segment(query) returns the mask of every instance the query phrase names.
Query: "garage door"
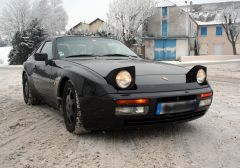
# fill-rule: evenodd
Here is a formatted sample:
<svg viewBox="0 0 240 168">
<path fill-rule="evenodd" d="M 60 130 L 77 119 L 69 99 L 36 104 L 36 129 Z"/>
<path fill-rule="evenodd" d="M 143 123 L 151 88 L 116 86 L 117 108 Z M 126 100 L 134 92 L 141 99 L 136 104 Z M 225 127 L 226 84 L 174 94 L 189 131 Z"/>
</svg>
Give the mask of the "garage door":
<svg viewBox="0 0 240 168">
<path fill-rule="evenodd" d="M 154 49 L 155 60 L 176 60 L 176 39 L 163 39 L 161 40 L 155 40 L 155 51 Z"/>
</svg>

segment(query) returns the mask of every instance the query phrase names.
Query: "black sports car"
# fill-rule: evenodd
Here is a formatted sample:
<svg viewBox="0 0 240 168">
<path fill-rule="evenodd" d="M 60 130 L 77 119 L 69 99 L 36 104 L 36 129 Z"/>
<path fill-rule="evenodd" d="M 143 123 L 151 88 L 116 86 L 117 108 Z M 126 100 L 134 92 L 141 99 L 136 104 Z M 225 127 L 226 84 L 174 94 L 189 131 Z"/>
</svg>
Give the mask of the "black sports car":
<svg viewBox="0 0 240 168">
<path fill-rule="evenodd" d="M 181 67 L 164 63 L 155 62 L 144 60 L 139 57 L 122 43 L 116 40 L 104 38 L 71 36 L 63 36 L 54 38 L 46 41 L 34 52 L 24 64 L 22 79 L 24 99 L 26 104 L 33 105 L 37 104 L 43 101 L 52 106 L 62 111 L 67 130 L 71 132 L 79 134 L 87 130 L 107 130 L 145 126 L 156 126 L 164 123 L 189 121 L 200 117 L 204 115 L 210 107 L 212 100 L 213 92 L 207 80 L 206 73 L 206 67 L 200 66 L 195 66 L 191 70 Z"/>
</svg>

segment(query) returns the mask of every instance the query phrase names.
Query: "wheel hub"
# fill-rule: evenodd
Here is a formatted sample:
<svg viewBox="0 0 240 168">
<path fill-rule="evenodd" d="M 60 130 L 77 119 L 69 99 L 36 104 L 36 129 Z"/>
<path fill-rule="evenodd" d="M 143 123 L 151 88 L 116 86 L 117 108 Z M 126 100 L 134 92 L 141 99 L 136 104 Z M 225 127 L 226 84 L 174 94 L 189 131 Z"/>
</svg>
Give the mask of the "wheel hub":
<svg viewBox="0 0 240 168">
<path fill-rule="evenodd" d="M 65 104 L 66 108 L 66 112 L 68 120 L 68 121 L 70 124 L 74 123 L 75 119 L 75 108 L 74 104 L 75 106 L 74 102 L 75 98 L 74 100 L 74 95 L 71 89 L 70 90 L 69 88 L 68 93 L 66 97 L 66 106 Z"/>
</svg>

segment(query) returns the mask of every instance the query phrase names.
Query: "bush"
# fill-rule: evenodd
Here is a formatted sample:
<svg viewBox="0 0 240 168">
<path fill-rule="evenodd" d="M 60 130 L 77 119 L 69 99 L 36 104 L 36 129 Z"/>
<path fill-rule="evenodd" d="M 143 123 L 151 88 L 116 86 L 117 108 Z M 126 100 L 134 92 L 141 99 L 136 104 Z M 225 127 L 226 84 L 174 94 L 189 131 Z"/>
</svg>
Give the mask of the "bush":
<svg viewBox="0 0 240 168">
<path fill-rule="evenodd" d="M 9 56 L 9 61 L 10 65 L 20 65 L 27 60 L 29 56 L 40 43 L 44 41 L 47 37 L 46 31 L 42 27 L 39 21 L 39 20 L 36 19 L 32 20 L 32 21 L 27 29 L 21 32 L 19 31 L 16 32 L 11 43 L 12 43 L 13 48 L 10 52 Z"/>
</svg>

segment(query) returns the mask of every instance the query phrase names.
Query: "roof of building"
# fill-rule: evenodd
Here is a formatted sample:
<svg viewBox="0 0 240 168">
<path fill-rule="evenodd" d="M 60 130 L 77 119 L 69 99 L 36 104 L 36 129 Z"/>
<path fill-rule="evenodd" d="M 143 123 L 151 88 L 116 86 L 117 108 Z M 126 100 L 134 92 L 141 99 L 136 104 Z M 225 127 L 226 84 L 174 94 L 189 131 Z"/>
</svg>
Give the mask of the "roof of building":
<svg viewBox="0 0 240 168">
<path fill-rule="evenodd" d="M 98 20 L 102 22 L 104 22 L 102 19 L 98 18 L 95 19 L 95 20 L 88 24 L 90 25 L 97 21 Z"/>
<path fill-rule="evenodd" d="M 158 3 L 157 7 L 167 7 L 176 6 L 176 4 L 168 0 L 160 0 Z"/>
<path fill-rule="evenodd" d="M 70 30 L 75 28 L 83 24 L 90 25 L 97 21 L 97 20 L 101 20 L 100 21 L 104 22 L 102 19 L 98 18 L 95 19 L 95 20 L 89 23 L 81 22 L 80 22 L 77 24 L 72 28 Z"/>
<path fill-rule="evenodd" d="M 220 24 L 224 22 L 223 20 L 223 16 L 224 12 L 230 13 L 237 14 L 240 9 L 240 1 L 236 1 L 232 2 L 233 1 L 228 1 L 226 2 L 209 3 L 205 4 L 193 4 L 190 8 L 191 12 L 190 10 L 191 15 L 196 21 L 200 21 L 201 24 L 202 24 L 201 22 L 206 22 L 206 24 Z M 183 6 L 179 8 L 181 8 L 184 10 L 188 9 L 187 8 L 186 6 Z M 237 23 L 239 19 L 240 21 L 240 15 L 238 15 L 237 18 Z"/>
<path fill-rule="evenodd" d="M 204 26 L 217 25 L 221 25 L 224 23 L 221 21 L 212 21 L 206 22 L 196 21 L 199 26 Z"/>
</svg>

